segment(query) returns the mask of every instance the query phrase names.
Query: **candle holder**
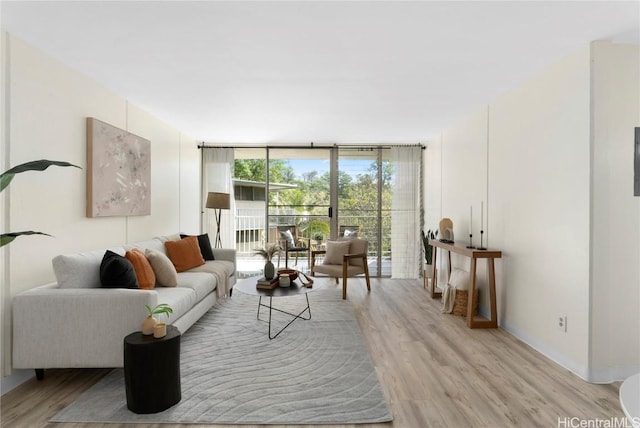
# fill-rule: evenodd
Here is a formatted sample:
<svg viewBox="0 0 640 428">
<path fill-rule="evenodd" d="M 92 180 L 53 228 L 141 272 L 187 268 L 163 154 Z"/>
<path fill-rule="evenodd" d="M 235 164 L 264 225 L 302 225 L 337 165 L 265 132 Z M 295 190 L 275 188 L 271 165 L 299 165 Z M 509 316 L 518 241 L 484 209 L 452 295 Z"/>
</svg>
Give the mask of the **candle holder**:
<svg viewBox="0 0 640 428">
<path fill-rule="evenodd" d="M 473 246 L 472 240 L 472 236 L 474 235 L 470 234 L 469 235 L 469 245 L 465 247 L 472 250 L 473 249 L 477 247 Z"/>
<path fill-rule="evenodd" d="M 476 249 L 481 250 L 487 250 L 487 248 L 483 246 L 483 237 L 484 231 L 482 230 L 480 231 L 481 241 L 480 246 Z"/>
</svg>

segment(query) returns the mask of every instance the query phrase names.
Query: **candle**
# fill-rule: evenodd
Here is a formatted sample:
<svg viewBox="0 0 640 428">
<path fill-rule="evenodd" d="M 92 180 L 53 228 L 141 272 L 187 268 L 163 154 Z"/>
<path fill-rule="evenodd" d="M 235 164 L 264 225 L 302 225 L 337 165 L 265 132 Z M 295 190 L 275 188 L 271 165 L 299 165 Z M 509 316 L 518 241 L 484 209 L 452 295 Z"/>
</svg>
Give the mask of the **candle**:
<svg viewBox="0 0 640 428">
<path fill-rule="evenodd" d="M 158 322 L 154 327 L 153 334 L 154 338 L 161 338 L 165 336 L 166 336 L 167 332 L 166 327 L 166 323 L 162 322 Z"/>
<path fill-rule="evenodd" d="M 484 227 L 483 222 L 484 206 L 484 201 L 481 201 L 481 230 L 484 230 L 483 225 Z"/>
<path fill-rule="evenodd" d="M 469 234 L 472 234 L 472 204 L 470 207 L 470 212 L 469 229 Z"/>
</svg>

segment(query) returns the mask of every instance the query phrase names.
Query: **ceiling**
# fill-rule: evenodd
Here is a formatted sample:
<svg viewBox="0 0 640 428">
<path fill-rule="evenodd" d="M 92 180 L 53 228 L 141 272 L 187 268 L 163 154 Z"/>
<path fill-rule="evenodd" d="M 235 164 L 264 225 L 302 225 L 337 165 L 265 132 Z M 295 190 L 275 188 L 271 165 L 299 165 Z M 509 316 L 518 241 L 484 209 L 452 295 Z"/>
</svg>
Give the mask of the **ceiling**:
<svg viewBox="0 0 640 428">
<path fill-rule="evenodd" d="M 211 143 L 370 142 L 417 142 L 436 135 L 557 61 L 598 39 L 640 44 L 640 2 L 470 1 L 332 1 L 236 2 L 202 1 L 70 1 L 21 2 L 1 1 L 0 10 L 3 29 L 84 74 L 193 138 Z"/>
</svg>

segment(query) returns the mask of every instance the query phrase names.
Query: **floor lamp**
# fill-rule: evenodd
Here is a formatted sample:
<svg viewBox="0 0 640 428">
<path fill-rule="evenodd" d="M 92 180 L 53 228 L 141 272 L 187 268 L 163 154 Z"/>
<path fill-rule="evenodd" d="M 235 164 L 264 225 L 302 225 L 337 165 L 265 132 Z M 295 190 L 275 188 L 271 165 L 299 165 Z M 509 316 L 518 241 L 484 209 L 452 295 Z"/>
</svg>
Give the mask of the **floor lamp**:
<svg viewBox="0 0 640 428">
<path fill-rule="evenodd" d="M 217 227 L 217 231 L 215 241 L 214 248 L 222 248 L 221 240 L 220 236 L 221 214 L 221 209 L 230 209 L 230 196 L 228 193 L 212 192 L 208 192 L 206 204 L 206 208 L 215 210 L 215 216 Z"/>
</svg>

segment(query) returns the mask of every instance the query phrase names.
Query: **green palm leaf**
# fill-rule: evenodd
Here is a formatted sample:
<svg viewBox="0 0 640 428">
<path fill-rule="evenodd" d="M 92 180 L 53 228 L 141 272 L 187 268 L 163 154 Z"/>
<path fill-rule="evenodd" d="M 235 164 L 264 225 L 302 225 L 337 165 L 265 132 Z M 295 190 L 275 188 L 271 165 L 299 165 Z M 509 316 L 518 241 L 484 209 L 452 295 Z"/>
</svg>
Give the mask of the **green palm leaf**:
<svg viewBox="0 0 640 428">
<path fill-rule="evenodd" d="M 32 161 L 18 165 L 6 171 L 0 175 L 0 191 L 7 187 L 15 175 L 16 174 L 28 171 L 45 171 L 49 166 L 74 167 L 81 169 L 79 166 L 69 163 L 70 162 L 45 160 L 42 160 Z"/>
<path fill-rule="evenodd" d="M 10 243 L 17 237 L 23 235 L 41 235 L 52 236 L 46 233 L 33 231 L 23 231 L 21 232 L 12 232 L 0 235 L 0 247 L 1 247 Z"/>
</svg>

